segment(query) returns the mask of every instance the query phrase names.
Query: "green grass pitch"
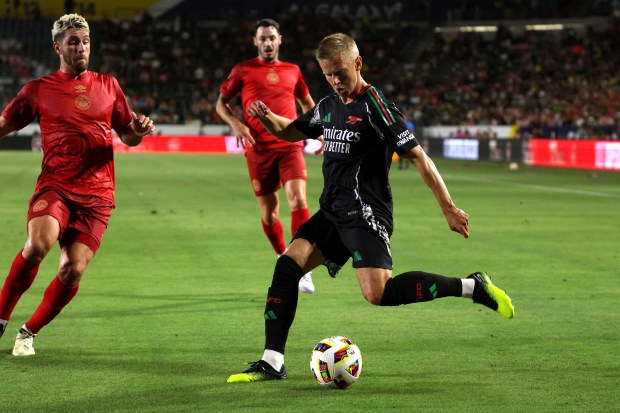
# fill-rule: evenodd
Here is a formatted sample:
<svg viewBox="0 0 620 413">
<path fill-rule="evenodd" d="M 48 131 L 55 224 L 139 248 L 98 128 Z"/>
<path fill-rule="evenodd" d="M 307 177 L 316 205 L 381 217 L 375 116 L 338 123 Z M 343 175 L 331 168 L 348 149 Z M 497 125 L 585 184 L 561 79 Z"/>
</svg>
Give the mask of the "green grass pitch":
<svg viewBox="0 0 620 413">
<path fill-rule="evenodd" d="M 322 267 L 313 272 L 317 293 L 300 296 L 297 318 L 290 335 L 286 357 L 288 381 L 228 385 L 225 379 L 262 355 L 264 300 L 276 258 L 263 233 L 243 156 L 227 155 L 117 154 L 117 205 L 101 248 L 84 277 L 79 294 L 53 323 L 43 329 L 35 341 L 36 356 L 19 359 L 11 355 L 15 331 L 31 315 L 58 266 L 58 247 L 49 253 L 32 288 L 23 296 L 0 343 L 0 411 L 59 412 L 238 412 L 309 411 L 524 412 L 619 412 L 620 407 L 620 173 L 525 167 L 511 173 L 505 164 L 435 160 L 458 206 L 470 213 L 470 239 L 466 240 L 449 230 L 433 196 L 412 168 L 390 172 L 395 201 L 395 232 L 391 240 L 396 274 L 414 269 L 461 277 L 482 269 L 513 297 L 517 316 L 511 321 L 466 300 L 453 298 L 394 308 L 374 307 L 364 301 L 349 262 L 335 280 Z M 40 154 L 0 151 L 0 278 L 4 278 L 15 255 L 24 242 L 26 206 L 40 168 Z M 346 335 L 360 346 L 364 363 L 360 380 L 346 391 L 322 389 L 313 379 L 308 363 L 315 342 L 330 335 Z M 308 157 L 308 199 L 312 213 L 316 210 L 321 187 L 320 157 Z M 290 235 L 290 213 L 281 193 L 281 213 L 287 239 Z"/>
</svg>

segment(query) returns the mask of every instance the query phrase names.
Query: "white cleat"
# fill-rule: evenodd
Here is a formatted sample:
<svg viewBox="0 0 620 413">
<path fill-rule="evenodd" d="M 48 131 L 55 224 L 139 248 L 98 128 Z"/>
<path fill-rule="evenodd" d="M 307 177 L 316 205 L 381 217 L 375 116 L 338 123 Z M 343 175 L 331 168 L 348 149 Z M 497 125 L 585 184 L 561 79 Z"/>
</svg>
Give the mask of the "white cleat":
<svg viewBox="0 0 620 413">
<path fill-rule="evenodd" d="M 306 274 L 300 279 L 299 284 L 299 290 L 303 293 L 311 294 L 314 293 L 315 289 L 311 276 L 311 272 L 309 272 Z"/>
<path fill-rule="evenodd" d="M 33 347 L 33 341 L 37 334 L 32 334 L 24 325 L 19 331 L 16 337 L 15 345 L 12 354 L 15 356 L 25 356 L 34 355 L 35 351 Z"/>
</svg>

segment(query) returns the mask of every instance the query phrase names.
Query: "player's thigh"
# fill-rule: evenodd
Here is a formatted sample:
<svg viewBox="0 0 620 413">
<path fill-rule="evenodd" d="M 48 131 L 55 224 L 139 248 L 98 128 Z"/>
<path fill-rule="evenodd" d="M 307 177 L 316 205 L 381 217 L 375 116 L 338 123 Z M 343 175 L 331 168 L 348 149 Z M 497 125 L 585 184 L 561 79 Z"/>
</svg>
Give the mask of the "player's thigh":
<svg viewBox="0 0 620 413">
<path fill-rule="evenodd" d="M 86 245 L 95 255 L 100 246 L 110 218 L 112 207 L 90 207 L 84 208 L 78 207 L 73 210 L 69 223 L 67 224 L 67 228 L 61 236 L 60 242 L 62 249 L 70 248 L 73 243 L 78 243 Z"/>
<path fill-rule="evenodd" d="M 320 264 L 324 264 L 328 261 L 336 265 L 333 276 L 335 276 L 338 270 L 348 261 L 350 254 L 348 250 L 341 240 L 337 230 L 333 222 L 326 217 L 323 211 L 319 210 L 304 223 L 300 226 L 294 236 L 294 241 L 299 238 L 305 240 L 314 246 L 321 254 L 315 257 L 321 260 Z"/>
<path fill-rule="evenodd" d="M 246 159 L 249 175 L 255 195 L 260 196 L 276 192 L 280 187 L 280 180 L 277 163 L 277 158 L 274 153 L 267 151 L 262 151 L 250 150 L 246 152 Z"/>
<path fill-rule="evenodd" d="M 42 259 L 61 235 L 65 229 L 69 221 L 71 212 L 64 199 L 61 195 L 52 190 L 37 193 L 30 199 L 27 220 L 28 239 L 25 248 L 25 254 L 27 259 Z"/>
<path fill-rule="evenodd" d="M 303 151 L 301 147 L 293 146 L 293 147 L 282 149 L 278 151 L 278 164 L 279 174 L 281 182 L 285 184 L 291 180 L 300 180 L 305 182 L 307 178 L 307 173 L 305 159 L 303 155 Z"/>
<path fill-rule="evenodd" d="M 392 259 L 391 255 L 389 234 L 381 224 L 377 223 L 373 226 L 371 226 L 365 222 L 361 222 L 348 226 L 339 226 L 338 231 L 343 244 L 347 247 L 353 259 L 353 268 L 380 268 L 392 270 Z"/>
</svg>

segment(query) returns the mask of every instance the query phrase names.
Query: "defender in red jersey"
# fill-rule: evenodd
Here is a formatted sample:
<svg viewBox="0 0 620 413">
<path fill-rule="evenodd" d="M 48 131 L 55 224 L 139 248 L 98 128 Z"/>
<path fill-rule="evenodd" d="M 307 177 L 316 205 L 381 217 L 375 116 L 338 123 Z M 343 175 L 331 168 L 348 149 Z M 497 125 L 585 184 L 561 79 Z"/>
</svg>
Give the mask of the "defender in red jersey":
<svg viewBox="0 0 620 413">
<path fill-rule="evenodd" d="M 286 142 L 278 139 L 266 130 L 258 119 L 248 116 L 246 112 L 249 104 L 260 98 L 273 107 L 275 111 L 291 119 L 297 118 L 297 102 L 304 113 L 315 105 L 298 65 L 278 60 L 279 50 L 282 40 L 277 22 L 271 19 L 263 19 L 256 22 L 253 40 L 258 52 L 258 57 L 237 64 L 221 87 L 216 109 L 221 118 L 230 125 L 237 138 L 238 145 L 245 147 L 245 153 L 252 186 L 259 205 L 263 229 L 277 255 L 281 255 L 286 249 L 283 228 L 280 221 L 278 191 L 283 183 L 291 213 L 291 231 L 293 236 L 299 227 L 310 217 L 306 197 L 306 171 L 302 142 Z M 240 93 L 243 112 L 243 122 L 236 117 L 229 103 Z M 300 291 L 310 293 L 314 291 L 310 273 L 306 273 L 299 284 Z"/>
<path fill-rule="evenodd" d="M 138 145 L 143 137 L 154 130 L 153 122 L 147 117 L 132 112 L 115 77 L 89 71 L 90 35 L 88 23 L 81 15 L 68 14 L 55 21 L 52 30 L 53 47 L 59 57 L 60 69 L 51 74 L 27 83 L 0 115 L 0 139 L 10 132 L 21 129 L 38 118 L 42 137 L 43 160 L 34 195 L 30 201 L 27 220 L 28 238 L 24 247 L 16 256 L 0 293 L 0 336 L 4 333 L 12 312 L 21 296 L 33 283 L 40 264 L 58 239 L 61 247 L 61 253 L 58 273 L 45 291 L 42 302 L 17 334 L 13 356 L 34 355 L 33 340 L 39 330 L 52 321 L 77 293 L 82 276 L 98 249 L 114 205 L 114 169 L 112 143 L 113 128 L 124 143 L 130 146 Z"/>
</svg>

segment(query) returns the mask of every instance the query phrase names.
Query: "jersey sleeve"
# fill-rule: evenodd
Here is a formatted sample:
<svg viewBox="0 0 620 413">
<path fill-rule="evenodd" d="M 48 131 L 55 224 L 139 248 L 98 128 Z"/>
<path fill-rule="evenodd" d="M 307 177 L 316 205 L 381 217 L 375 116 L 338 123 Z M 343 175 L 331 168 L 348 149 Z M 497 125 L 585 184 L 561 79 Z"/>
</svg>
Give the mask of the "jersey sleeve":
<svg viewBox="0 0 620 413">
<path fill-rule="evenodd" d="M 293 123 L 294 127 L 308 138 L 315 139 L 319 138 L 323 133 L 323 127 L 320 119 L 319 108 L 318 104 L 311 109 L 294 120 Z"/>
<path fill-rule="evenodd" d="M 409 128 L 402 114 L 393 102 L 386 99 L 381 92 L 374 88 L 370 88 L 369 91 L 371 99 L 371 109 L 376 125 L 394 151 L 400 156 L 419 145 L 419 143 Z"/>
<path fill-rule="evenodd" d="M 242 82 L 241 69 L 239 65 L 234 66 L 229 75 L 220 88 L 220 93 L 230 99 L 239 94 L 241 90 L 242 86 Z"/>
<path fill-rule="evenodd" d="M 113 108 L 111 124 L 112 128 L 118 132 L 116 133 L 122 133 L 126 131 L 126 128 L 132 120 L 131 110 L 124 94 L 116 78 L 110 77 L 116 97 Z"/>
<path fill-rule="evenodd" d="M 19 130 L 26 126 L 38 117 L 38 107 L 37 109 L 39 81 L 31 81 L 26 84 L 17 95 L 7 106 L 3 111 L 2 115 L 15 130 Z"/>
<path fill-rule="evenodd" d="M 298 80 L 295 86 L 294 95 L 297 99 L 302 99 L 306 97 L 309 93 L 309 89 L 304 79 L 300 69 L 297 66 Z"/>
</svg>

